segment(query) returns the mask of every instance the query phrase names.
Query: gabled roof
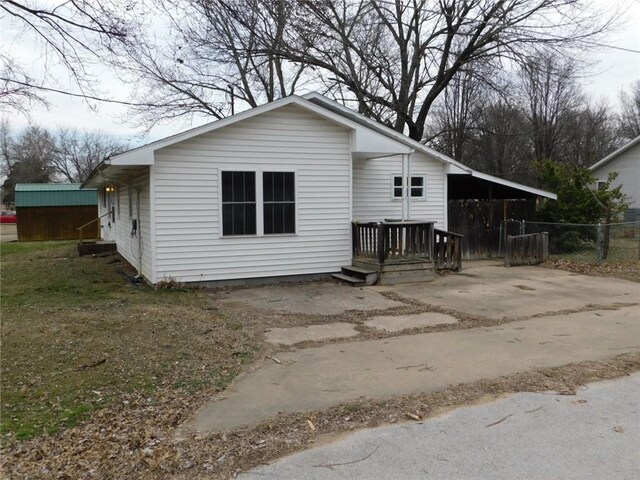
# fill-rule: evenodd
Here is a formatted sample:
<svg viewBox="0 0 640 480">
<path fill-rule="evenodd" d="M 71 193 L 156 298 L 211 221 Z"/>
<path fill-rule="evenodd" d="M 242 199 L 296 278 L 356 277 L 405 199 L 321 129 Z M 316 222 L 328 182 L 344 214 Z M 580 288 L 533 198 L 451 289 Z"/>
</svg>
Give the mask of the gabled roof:
<svg viewBox="0 0 640 480">
<path fill-rule="evenodd" d="M 293 95 L 274 101 L 198 127 L 193 128 L 127 151 L 111 157 L 112 164 L 121 164 L 120 160 L 126 159 L 142 152 L 151 152 L 189 139 L 204 134 L 212 132 L 219 129 L 239 122 L 258 115 L 292 104 L 296 105 L 320 115 L 333 122 L 348 128 L 354 128 L 361 125 L 359 123 L 327 110 L 296 95 Z"/>
<path fill-rule="evenodd" d="M 317 93 L 310 93 L 302 97 L 308 100 L 321 105 L 346 117 L 350 118 L 354 121 L 373 130 L 390 137 L 413 148 L 414 150 L 419 151 L 448 165 L 448 174 L 469 174 L 476 178 L 532 194 L 538 196 L 557 200 L 557 195 L 553 193 L 538 189 L 490 175 L 476 171 L 469 167 L 456 161 L 449 157 L 386 126 L 364 116 L 324 96 Z"/>
<path fill-rule="evenodd" d="M 289 105 L 295 105 L 317 114 L 332 122 L 354 130 L 369 132 L 385 137 L 405 149 L 396 153 L 419 151 L 446 165 L 448 174 L 472 175 L 486 181 L 496 183 L 535 195 L 553 199 L 557 198 L 555 194 L 505 180 L 478 172 L 423 144 L 411 139 L 403 134 L 366 117 L 318 93 L 312 93 L 302 96 L 292 95 L 192 129 L 165 138 L 111 157 L 99 164 L 81 186 L 89 186 L 95 178 L 101 176 L 106 167 L 115 167 L 125 169 L 137 166 L 153 165 L 155 151 L 200 135 L 208 133 L 270 111 Z"/>
<path fill-rule="evenodd" d="M 334 123 L 350 129 L 363 129 L 361 124 L 302 98 L 296 95 L 286 97 L 201 126 L 193 128 L 110 157 L 98 165 L 81 186 L 85 187 L 92 183 L 92 180 L 109 166 L 117 166 L 121 167 L 153 165 L 155 151 L 200 135 L 206 134 L 222 128 L 270 111 L 289 105 L 295 105 L 317 114 Z M 401 148 L 405 149 L 405 153 L 409 153 L 410 148 L 406 147 L 406 143 L 392 139 L 396 144 L 400 144 Z M 390 138 L 387 134 L 382 136 Z"/>
<path fill-rule="evenodd" d="M 607 156 L 590 167 L 588 168 L 592 171 L 604 165 L 617 157 L 626 151 L 638 144 L 640 144 L 640 136 L 638 136 Z"/>
<path fill-rule="evenodd" d="M 328 109 L 348 118 L 364 126 L 394 139 L 428 155 L 429 156 L 458 168 L 463 171 L 456 173 L 472 173 L 472 169 L 435 150 L 430 148 L 425 145 L 410 138 L 403 134 L 352 110 L 318 93 L 310 93 L 303 96 L 303 98 L 315 103 L 319 104 Z"/>
</svg>

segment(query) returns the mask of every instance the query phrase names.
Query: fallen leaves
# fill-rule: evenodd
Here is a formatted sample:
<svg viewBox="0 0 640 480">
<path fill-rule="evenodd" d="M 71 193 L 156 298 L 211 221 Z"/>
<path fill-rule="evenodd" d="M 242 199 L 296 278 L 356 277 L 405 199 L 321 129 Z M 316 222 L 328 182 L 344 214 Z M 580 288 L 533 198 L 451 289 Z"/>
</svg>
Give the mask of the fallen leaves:
<svg viewBox="0 0 640 480">
<path fill-rule="evenodd" d="M 546 260 L 542 265 L 543 267 L 564 270 L 580 274 L 594 276 L 622 278 L 627 280 L 640 281 L 640 261 L 636 260 L 631 260 L 623 262 L 606 262 L 599 264 L 560 259 Z"/>
<path fill-rule="evenodd" d="M 192 416 L 195 407 L 212 395 L 210 390 L 189 396 L 171 387 L 170 381 L 151 396 L 140 393 L 127 396 L 128 405 L 111 405 L 95 413 L 91 420 L 76 428 L 67 430 L 54 437 L 42 437 L 9 446 L 3 453 L 5 468 L 12 478 L 21 479 L 58 478 L 134 478 L 144 480 L 171 478 L 197 480 L 226 479 L 250 468 L 312 445 L 319 433 L 334 434 L 391 423 L 401 420 L 421 421 L 446 409 L 485 400 L 489 396 L 496 396 L 515 391 L 547 391 L 571 390 L 590 381 L 622 375 L 640 369 L 640 355 L 630 354 L 603 362 L 592 362 L 528 372 L 454 387 L 434 393 L 408 396 L 377 402 L 363 398 L 322 411 L 307 413 L 283 413 L 263 424 L 223 433 L 199 435 L 176 429 Z M 318 465 L 336 471 L 342 463 Z M 373 451 L 350 461 L 364 461 Z"/>
</svg>

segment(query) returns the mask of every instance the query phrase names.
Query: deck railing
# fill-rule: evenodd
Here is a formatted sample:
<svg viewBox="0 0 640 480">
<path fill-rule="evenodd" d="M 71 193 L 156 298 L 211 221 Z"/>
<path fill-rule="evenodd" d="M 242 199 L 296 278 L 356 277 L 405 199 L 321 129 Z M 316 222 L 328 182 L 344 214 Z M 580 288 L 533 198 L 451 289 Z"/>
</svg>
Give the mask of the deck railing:
<svg viewBox="0 0 640 480">
<path fill-rule="evenodd" d="M 462 266 L 462 251 L 461 246 L 463 235 L 458 234 L 451 232 L 436 229 L 434 230 L 435 246 L 435 261 L 436 269 L 441 270 L 447 269 L 450 270 L 461 270 Z"/>
<path fill-rule="evenodd" d="M 79 235 L 79 239 L 78 243 L 81 244 L 84 242 L 83 236 L 83 232 L 85 228 L 100 220 L 102 218 L 113 213 L 111 210 L 101 215 L 86 223 L 76 229 L 77 232 L 78 230 Z M 98 233 L 98 237 L 99 239 L 99 235 Z"/>
<path fill-rule="evenodd" d="M 362 223 L 352 222 L 353 238 L 353 250 L 354 258 L 366 258 L 376 260 L 379 264 L 390 263 L 399 263 L 411 261 L 432 261 L 434 244 L 434 222 L 417 222 L 407 221 L 405 222 L 374 222 Z"/>
</svg>

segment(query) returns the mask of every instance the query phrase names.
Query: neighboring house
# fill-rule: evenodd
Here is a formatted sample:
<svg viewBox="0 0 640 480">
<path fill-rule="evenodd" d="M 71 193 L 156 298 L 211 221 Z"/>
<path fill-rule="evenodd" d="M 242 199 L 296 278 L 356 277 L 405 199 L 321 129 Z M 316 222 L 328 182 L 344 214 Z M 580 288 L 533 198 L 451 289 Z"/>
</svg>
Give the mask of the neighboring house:
<svg viewBox="0 0 640 480">
<path fill-rule="evenodd" d="M 17 217 L 17 233 L 19 241 L 64 240 L 78 239 L 78 227 L 97 218 L 98 213 L 95 189 L 80 189 L 81 184 L 34 184 L 18 183 L 15 189 L 15 201 Z M 98 236 L 97 223 L 87 226 L 86 234 L 94 237 Z"/>
<path fill-rule="evenodd" d="M 170 278 L 180 281 L 209 283 L 307 275 L 333 273 L 352 262 L 356 248 L 354 234 L 361 223 L 388 220 L 414 221 L 404 230 L 414 236 L 412 242 L 384 245 L 390 257 L 410 248 L 426 248 L 425 256 L 433 255 L 433 244 L 416 242 L 419 228 L 447 229 L 447 200 L 479 194 L 484 198 L 556 198 L 552 194 L 476 172 L 435 151 L 316 93 L 302 97 L 291 96 L 114 156 L 101 163 L 83 185 L 99 189 L 99 213 L 113 212 L 101 226 L 103 239 L 116 242 L 118 251 L 152 284 Z"/>
<path fill-rule="evenodd" d="M 598 189 L 602 183 L 607 181 L 608 175 L 612 172 L 617 172 L 618 176 L 612 185 L 614 188 L 621 185 L 621 191 L 626 195 L 630 206 L 624 217 L 625 221 L 640 221 L 640 135 L 589 168 L 593 175 L 597 180 Z"/>
</svg>

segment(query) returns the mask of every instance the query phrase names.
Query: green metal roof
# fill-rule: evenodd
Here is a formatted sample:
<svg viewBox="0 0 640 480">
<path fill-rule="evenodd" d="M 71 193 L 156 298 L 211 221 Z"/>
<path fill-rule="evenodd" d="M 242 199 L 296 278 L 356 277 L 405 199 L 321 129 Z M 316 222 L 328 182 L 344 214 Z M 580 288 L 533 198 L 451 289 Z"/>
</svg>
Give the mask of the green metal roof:
<svg viewBox="0 0 640 480">
<path fill-rule="evenodd" d="M 15 207 L 22 207 L 66 206 L 97 205 L 97 196 L 96 189 L 80 189 L 81 184 L 57 184 L 47 183 L 37 184 L 27 184 L 23 183 L 16 185 L 15 192 Z"/>
</svg>

